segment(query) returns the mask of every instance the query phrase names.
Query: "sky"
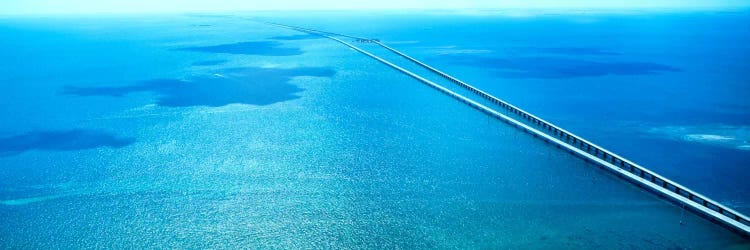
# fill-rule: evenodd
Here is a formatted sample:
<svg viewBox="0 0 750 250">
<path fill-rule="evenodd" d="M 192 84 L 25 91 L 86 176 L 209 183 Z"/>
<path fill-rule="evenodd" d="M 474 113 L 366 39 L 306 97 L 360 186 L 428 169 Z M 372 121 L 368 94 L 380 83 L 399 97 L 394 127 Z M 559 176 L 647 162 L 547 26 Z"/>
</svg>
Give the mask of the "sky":
<svg viewBox="0 0 750 250">
<path fill-rule="evenodd" d="M 33 15 L 58 14 L 113 13 L 161 13 L 248 11 L 257 10 L 337 10 L 398 9 L 500 9 L 504 8 L 525 9 L 701 9 L 750 8 L 750 0 L 570 0 L 243 0 L 103 0 L 0 0 L 0 15 Z"/>
</svg>

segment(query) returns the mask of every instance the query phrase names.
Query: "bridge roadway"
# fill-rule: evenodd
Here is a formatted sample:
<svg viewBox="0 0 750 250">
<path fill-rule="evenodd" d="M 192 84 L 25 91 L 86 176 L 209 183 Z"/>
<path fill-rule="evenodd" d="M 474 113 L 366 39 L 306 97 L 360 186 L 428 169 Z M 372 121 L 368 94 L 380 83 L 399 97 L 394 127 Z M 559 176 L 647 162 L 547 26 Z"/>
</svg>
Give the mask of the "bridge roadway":
<svg viewBox="0 0 750 250">
<path fill-rule="evenodd" d="M 584 159 L 597 164 L 620 177 L 661 197 L 687 208 L 701 216 L 721 225 L 745 237 L 750 238 L 750 219 L 742 214 L 681 185 L 648 169 L 607 150 L 572 133 L 464 82 L 384 44 L 378 40 L 273 23 L 265 23 L 281 27 L 318 35 L 331 39 L 372 58 L 466 104 L 486 114 L 518 128 L 530 134 Z M 336 37 L 352 38 L 359 42 L 366 41 L 380 46 L 460 87 L 463 91 L 454 91 L 380 57 L 342 40 Z M 479 102 L 466 97 L 467 93 L 478 97 L 484 101 Z M 492 108 L 500 108 L 500 111 Z"/>
</svg>

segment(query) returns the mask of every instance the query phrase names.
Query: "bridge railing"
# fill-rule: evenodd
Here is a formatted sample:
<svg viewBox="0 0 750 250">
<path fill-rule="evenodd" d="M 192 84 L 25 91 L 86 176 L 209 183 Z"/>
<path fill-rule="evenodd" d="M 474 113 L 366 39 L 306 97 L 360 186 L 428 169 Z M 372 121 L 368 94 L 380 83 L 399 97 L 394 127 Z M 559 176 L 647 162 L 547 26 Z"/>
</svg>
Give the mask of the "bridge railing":
<svg viewBox="0 0 750 250">
<path fill-rule="evenodd" d="M 373 42 L 427 69 L 494 104 L 499 106 L 523 119 L 529 123 L 541 128 L 548 133 L 562 140 L 568 144 L 584 151 L 591 155 L 610 163 L 635 175 L 644 180 L 657 185 L 668 191 L 683 197 L 700 206 L 707 208 L 743 225 L 750 226 L 750 219 L 744 215 L 720 204 L 698 193 L 678 184 L 647 169 L 635 163 L 609 151 L 574 134 L 504 101 L 432 67 L 401 52 L 379 42 Z"/>
<path fill-rule="evenodd" d="M 681 204 L 685 204 L 711 220 L 727 226 L 746 237 L 750 237 L 750 220 L 744 215 L 655 173 L 637 164 L 607 150 L 555 125 L 531 114 L 434 68 L 401 52 L 383 44 L 378 39 L 370 39 L 280 24 L 274 23 L 267 23 L 287 28 L 319 35 L 330 38 L 378 60 L 407 74 L 429 85 L 489 114 L 493 115 L 522 128 L 526 131 L 530 131 L 533 135 L 542 137 L 545 141 L 552 142 L 588 160 L 590 159 L 616 172 L 622 176 L 627 176 L 629 180 L 642 187 L 653 190 L 661 196 L 669 198 Z M 544 129 L 540 131 L 497 112 L 419 76 L 332 36 L 341 36 L 375 43 L 429 70 L 490 102 L 503 108 L 507 111 L 520 117 L 529 124 Z"/>
</svg>

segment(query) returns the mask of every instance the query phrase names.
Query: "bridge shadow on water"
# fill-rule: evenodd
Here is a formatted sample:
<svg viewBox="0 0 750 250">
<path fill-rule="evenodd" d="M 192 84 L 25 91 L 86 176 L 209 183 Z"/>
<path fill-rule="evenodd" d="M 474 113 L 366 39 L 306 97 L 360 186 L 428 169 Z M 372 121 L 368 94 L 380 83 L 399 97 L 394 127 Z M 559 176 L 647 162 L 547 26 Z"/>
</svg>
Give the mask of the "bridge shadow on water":
<svg viewBox="0 0 750 250">
<path fill-rule="evenodd" d="M 289 69 L 246 67 L 225 69 L 211 76 L 204 76 L 194 77 L 186 80 L 176 79 L 158 79 L 139 82 L 132 85 L 120 86 L 88 87 L 67 86 L 62 90 L 63 94 L 82 96 L 105 96 L 120 97 L 128 94 L 142 92 L 149 92 L 157 95 L 157 104 L 161 106 L 175 107 L 202 106 L 217 107 L 235 103 L 255 105 L 268 105 L 280 102 L 300 98 L 295 94 L 303 90 L 297 86 L 288 82 L 296 76 L 332 77 L 336 72 L 330 68 L 313 67 L 293 68 Z"/>
<path fill-rule="evenodd" d="M 0 157 L 6 157 L 34 150 L 49 151 L 70 151 L 92 149 L 102 147 L 119 148 L 127 146 L 135 142 L 135 138 L 121 138 L 105 132 L 95 130 L 77 129 L 71 130 L 34 131 L 23 134 L 6 137 L 0 137 Z"/>
</svg>

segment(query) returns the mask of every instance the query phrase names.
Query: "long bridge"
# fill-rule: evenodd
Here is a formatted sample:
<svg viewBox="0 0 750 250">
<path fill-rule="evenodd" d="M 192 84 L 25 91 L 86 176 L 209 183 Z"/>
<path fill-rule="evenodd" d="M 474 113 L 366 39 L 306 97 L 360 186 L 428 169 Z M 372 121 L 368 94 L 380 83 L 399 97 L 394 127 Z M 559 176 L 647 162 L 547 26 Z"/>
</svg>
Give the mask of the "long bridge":
<svg viewBox="0 0 750 250">
<path fill-rule="evenodd" d="M 372 58 L 484 113 L 522 130 L 561 149 L 569 152 L 587 161 L 592 162 L 609 171 L 621 178 L 674 203 L 684 207 L 704 218 L 721 225 L 744 237 L 750 238 L 750 219 L 746 216 L 711 199 L 679 184 L 648 169 L 547 121 L 496 97 L 395 49 L 383 44 L 380 40 L 335 33 L 300 27 L 268 22 L 264 23 L 311 34 L 319 35 L 335 41 Z M 432 72 L 496 107 L 500 108 L 501 112 L 469 98 L 425 78 L 343 40 L 338 37 L 354 39 L 354 42 L 375 44 Z"/>
</svg>

